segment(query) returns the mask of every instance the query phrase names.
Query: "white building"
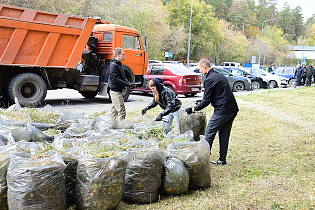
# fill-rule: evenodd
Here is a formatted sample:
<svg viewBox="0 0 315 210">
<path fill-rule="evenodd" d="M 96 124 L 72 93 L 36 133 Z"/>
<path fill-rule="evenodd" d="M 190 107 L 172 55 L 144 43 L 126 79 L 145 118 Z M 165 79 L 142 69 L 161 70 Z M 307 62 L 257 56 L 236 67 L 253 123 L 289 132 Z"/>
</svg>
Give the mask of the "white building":
<svg viewBox="0 0 315 210">
<path fill-rule="evenodd" d="M 310 60 L 315 60 L 315 46 L 290 46 L 290 48 L 293 52 L 294 51 L 295 56 L 297 59 L 301 59 L 302 61 L 302 57 L 306 57 L 307 60 L 312 59 Z"/>
</svg>

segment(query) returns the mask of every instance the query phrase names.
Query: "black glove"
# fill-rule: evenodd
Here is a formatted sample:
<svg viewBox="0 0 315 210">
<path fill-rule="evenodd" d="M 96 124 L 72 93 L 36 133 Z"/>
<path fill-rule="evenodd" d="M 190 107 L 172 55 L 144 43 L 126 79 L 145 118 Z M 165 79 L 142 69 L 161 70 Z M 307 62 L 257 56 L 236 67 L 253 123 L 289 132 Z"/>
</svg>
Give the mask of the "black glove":
<svg viewBox="0 0 315 210">
<path fill-rule="evenodd" d="M 148 108 L 146 106 L 143 110 L 142 108 L 142 115 L 143 115 L 147 112 Z"/>
<path fill-rule="evenodd" d="M 187 108 L 185 110 L 187 114 L 191 114 L 193 112 L 191 107 Z"/>
<path fill-rule="evenodd" d="M 163 116 L 161 114 L 157 116 L 156 121 L 161 121 Z"/>
</svg>

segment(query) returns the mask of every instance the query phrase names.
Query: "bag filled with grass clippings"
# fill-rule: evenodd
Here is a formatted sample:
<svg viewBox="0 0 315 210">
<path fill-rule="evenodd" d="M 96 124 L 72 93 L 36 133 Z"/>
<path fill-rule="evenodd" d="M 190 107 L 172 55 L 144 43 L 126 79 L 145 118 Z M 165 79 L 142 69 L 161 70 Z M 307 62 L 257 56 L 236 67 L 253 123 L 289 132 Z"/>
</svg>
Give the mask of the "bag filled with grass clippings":
<svg viewBox="0 0 315 210">
<path fill-rule="evenodd" d="M 78 209 L 92 209 L 97 210 L 114 209 L 118 206 L 122 199 L 123 194 L 123 190 L 126 168 L 126 161 L 122 159 L 112 156 L 107 158 L 95 158 L 83 157 L 79 158 L 78 162 L 77 173 L 77 181 L 76 190 L 78 202 Z"/>
<path fill-rule="evenodd" d="M 0 149 L 1 153 L 0 151 L 0 209 L 3 210 L 7 209 L 7 182 L 6 178 L 8 166 L 9 166 L 10 158 L 10 154 L 13 153 L 17 152 L 16 146 L 14 145 L 9 145 L 5 146 L 1 146 Z"/>
<path fill-rule="evenodd" d="M 162 140 L 164 137 L 165 123 L 161 121 L 148 121 L 150 122 L 145 122 L 135 123 L 134 126 L 134 130 L 139 133 L 138 134 L 142 136 L 142 138 L 150 139 L 151 138 L 159 140 Z"/>
<path fill-rule="evenodd" d="M 9 209 L 26 209 L 30 210 L 47 209 L 59 209 L 61 210 L 66 209 L 65 185 L 64 172 L 66 166 L 61 157 L 57 152 L 52 150 L 42 154 L 32 155 L 25 153 L 14 153 L 10 155 L 11 160 L 9 165 L 7 174 L 8 194 L 8 205 Z"/>
<path fill-rule="evenodd" d="M 179 125 L 181 133 L 183 133 L 189 130 L 192 130 L 194 135 L 194 139 L 195 141 L 199 141 L 200 140 L 199 136 L 205 134 L 205 131 L 207 123 L 206 114 L 205 109 L 201 110 L 191 114 L 187 114 L 184 110 L 185 110 L 185 108 L 194 106 L 196 104 L 190 103 L 183 107 L 181 111 L 180 110 L 179 121 Z"/>
<path fill-rule="evenodd" d="M 126 176 L 124 188 L 124 194 L 123 199 L 129 202 L 142 204 L 147 203 L 155 202 L 158 198 L 158 190 L 161 184 L 161 176 L 163 168 L 163 162 L 165 158 L 165 155 L 163 151 L 158 149 L 133 149 L 128 152 L 126 158 L 128 163 L 126 172 Z"/>
<path fill-rule="evenodd" d="M 175 142 L 171 143 L 168 147 L 168 156 L 176 158 L 182 160 L 188 170 L 190 176 L 189 187 L 191 189 L 196 189 L 210 187 L 211 183 L 211 172 L 209 159 L 210 157 L 210 148 L 208 143 L 204 138 L 198 142 Z"/>
<path fill-rule="evenodd" d="M 174 158 L 170 158 L 165 161 L 164 162 L 164 168 L 162 178 L 162 182 L 160 190 L 163 194 L 174 195 L 182 194 L 188 191 L 189 183 L 189 173 L 187 169 L 181 160 Z"/>
</svg>

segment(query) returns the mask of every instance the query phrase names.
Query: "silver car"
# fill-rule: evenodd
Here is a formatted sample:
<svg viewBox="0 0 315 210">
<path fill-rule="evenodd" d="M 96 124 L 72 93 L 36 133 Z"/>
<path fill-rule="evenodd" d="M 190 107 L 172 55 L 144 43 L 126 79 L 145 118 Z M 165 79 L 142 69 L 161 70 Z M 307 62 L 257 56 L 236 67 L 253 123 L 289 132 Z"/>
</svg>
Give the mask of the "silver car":
<svg viewBox="0 0 315 210">
<path fill-rule="evenodd" d="M 229 72 L 222 68 L 218 67 L 212 67 L 215 71 L 220 73 L 226 77 L 232 90 L 236 92 L 241 92 L 245 90 L 251 90 L 251 81 L 249 78 L 238 76 L 234 76 Z"/>
</svg>

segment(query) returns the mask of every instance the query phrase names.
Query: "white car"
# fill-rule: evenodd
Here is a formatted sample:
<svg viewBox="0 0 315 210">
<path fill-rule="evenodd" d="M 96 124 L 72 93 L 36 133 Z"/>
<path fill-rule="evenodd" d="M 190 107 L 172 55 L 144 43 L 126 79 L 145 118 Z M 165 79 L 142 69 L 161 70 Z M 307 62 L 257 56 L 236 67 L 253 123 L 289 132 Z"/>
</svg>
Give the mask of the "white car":
<svg viewBox="0 0 315 210">
<path fill-rule="evenodd" d="M 269 85 L 269 88 L 274 88 L 282 86 L 283 87 L 287 87 L 288 83 L 288 79 L 287 78 L 275 75 L 272 74 L 261 69 L 251 68 L 246 68 L 245 70 L 252 74 L 252 75 L 259 76 L 263 78 L 263 80 L 267 80 Z"/>
</svg>

